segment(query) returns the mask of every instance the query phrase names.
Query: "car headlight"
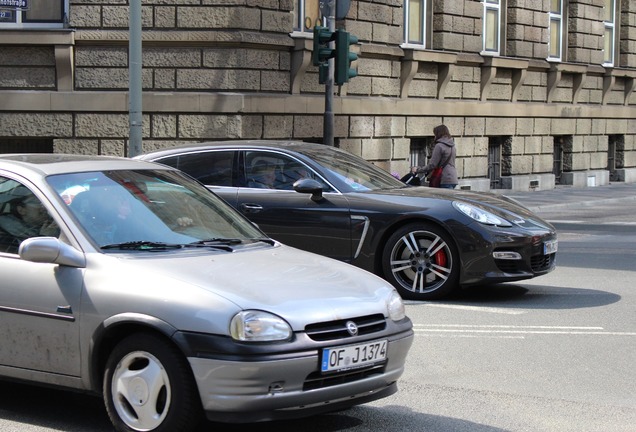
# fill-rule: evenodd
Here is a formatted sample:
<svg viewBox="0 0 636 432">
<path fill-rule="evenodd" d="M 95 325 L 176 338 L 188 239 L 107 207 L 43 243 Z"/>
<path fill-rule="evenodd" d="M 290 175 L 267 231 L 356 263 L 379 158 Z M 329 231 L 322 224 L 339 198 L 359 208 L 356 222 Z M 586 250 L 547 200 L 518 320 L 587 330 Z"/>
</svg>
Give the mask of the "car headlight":
<svg viewBox="0 0 636 432">
<path fill-rule="evenodd" d="M 273 314 L 267 312 L 255 310 L 249 310 L 240 312 L 233 317 L 230 324 L 230 333 L 233 339 L 240 341 L 251 342 L 263 342 L 289 340 L 292 334 L 292 330 L 288 323 L 281 318 Z"/>
<path fill-rule="evenodd" d="M 513 225 L 506 220 L 480 208 L 466 203 L 454 201 L 452 204 L 457 210 L 475 220 L 483 224 L 490 225 L 500 226 L 505 227 L 510 227 Z"/>
<path fill-rule="evenodd" d="M 397 292 L 398 291 L 393 291 L 387 302 L 388 316 L 394 321 L 400 321 L 406 317 L 405 308 L 403 301 L 401 297 Z"/>
</svg>

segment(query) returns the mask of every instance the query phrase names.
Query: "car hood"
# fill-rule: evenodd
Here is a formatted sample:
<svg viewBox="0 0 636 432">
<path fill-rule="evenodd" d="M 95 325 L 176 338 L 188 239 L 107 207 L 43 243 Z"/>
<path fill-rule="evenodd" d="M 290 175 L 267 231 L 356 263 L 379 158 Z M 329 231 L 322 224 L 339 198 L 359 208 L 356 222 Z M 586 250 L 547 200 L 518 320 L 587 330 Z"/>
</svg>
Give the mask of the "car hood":
<svg viewBox="0 0 636 432">
<path fill-rule="evenodd" d="M 529 221 L 534 225 L 553 230 L 552 226 L 518 202 L 503 195 L 494 193 L 444 189 L 423 186 L 419 187 L 408 187 L 359 193 L 368 197 L 374 196 L 378 199 L 395 201 L 404 205 L 406 200 L 412 206 L 419 207 L 417 199 L 422 199 L 422 207 L 427 208 L 433 206 L 432 200 L 440 200 L 448 202 L 459 201 L 471 204 L 505 218 L 512 222 Z"/>
<path fill-rule="evenodd" d="M 380 313 L 386 314 L 386 303 L 393 288 L 384 280 L 368 272 L 341 262 L 282 245 L 274 246 L 264 246 L 247 250 L 237 249 L 233 252 L 171 252 L 162 257 L 156 253 L 150 258 L 132 255 L 127 259 L 121 254 L 125 265 L 134 265 L 136 270 L 153 276 L 154 282 L 166 286 L 178 286 L 194 298 L 201 299 L 206 297 L 202 291 L 220 297 L 233 303 L 243 310 L 250 309 L 265 310 L 285 318 L 295 330 L 302 330 L 306 324 Z"/>
</svg>

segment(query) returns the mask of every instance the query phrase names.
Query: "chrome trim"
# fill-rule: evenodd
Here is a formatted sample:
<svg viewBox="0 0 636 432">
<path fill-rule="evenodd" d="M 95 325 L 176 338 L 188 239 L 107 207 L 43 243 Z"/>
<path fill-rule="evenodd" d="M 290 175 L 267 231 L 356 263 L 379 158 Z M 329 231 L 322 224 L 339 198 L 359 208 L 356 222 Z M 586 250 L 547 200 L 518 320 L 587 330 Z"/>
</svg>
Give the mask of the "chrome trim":
<svg viewBox="0 0 636 432">
<path fill-rule="evenodd" d="M 368 232 L 369 224 L 370 226 L 370 221 L 368 217 L 364 216 L 356 215 L 352 215 L 351 218 L 353 220 L 360 220 L 364 221 L 364 226 L 362 234 L 356 251 L 354 255 L 353 259 L 356 259 L 359 255 L 361 251 L 364 241 Z"/>
<path fill-rule="evenodd" d="M 75 318 L 74 316 L 64 315 L 52 313 L 42 312 L 24 309 L 8 307 L 0 307 L 0 311 L 3 312 L 14 313 L 32 316 L 54 319 L 58 320 L 74 322 Z"/>
</svg>

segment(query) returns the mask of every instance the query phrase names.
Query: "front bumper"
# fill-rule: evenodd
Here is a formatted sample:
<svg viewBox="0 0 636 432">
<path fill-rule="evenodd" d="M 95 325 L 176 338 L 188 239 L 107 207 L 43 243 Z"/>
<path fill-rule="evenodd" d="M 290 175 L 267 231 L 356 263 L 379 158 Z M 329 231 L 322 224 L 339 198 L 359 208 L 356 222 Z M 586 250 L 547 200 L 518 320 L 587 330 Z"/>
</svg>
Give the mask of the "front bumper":
<svg viewBox="0 0 636 432">
<path fill-rule="evenodd" d="M 188 357 L 200 394 L 203 407 L 209 420 L 213 421 L 242 423 L 303 417 L 336 410 L 389 396 L 397 391 L 397 380 L 402 375 L 407 354 L 413 341 L 413 330 L 388 337 L 387 361 L 382 365 L 335 374 L 320 378 L 320 349 L 253 357 L 233 358 Z"/>
<path fill-rule="evenodd" d="M 516 281 L 528 279 L 548 273 L 556 268 L 556 253 L 544 254 L 544 245 L 548 242 L 557 240 L 556 231 L 540 231 L 530 232 L 518 228 L 504 229 L 473 225 L 473 228 L 481 233 L 481 238 L 476 239 L 475 235 L 470 236 L 470 243 L 460 244 L 462 259 L 462 271 L 460 279 L 460 284 L 465 286 L 478 284 Z M 521 259 L 499 259 L 492 255 L 495 253 L 502 254 L 518 254 Z"/>
</svg>

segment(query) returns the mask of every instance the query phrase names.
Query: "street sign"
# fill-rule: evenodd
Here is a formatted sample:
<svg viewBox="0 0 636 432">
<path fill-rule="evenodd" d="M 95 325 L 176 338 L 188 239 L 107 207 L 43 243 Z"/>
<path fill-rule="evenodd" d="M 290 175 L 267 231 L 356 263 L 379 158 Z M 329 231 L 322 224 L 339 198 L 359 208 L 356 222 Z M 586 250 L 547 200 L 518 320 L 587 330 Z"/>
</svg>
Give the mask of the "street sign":
<svg viewBox="0 0 636 432">
<path fill-rule="evenodd" d="M 0 8 L 7 8 L 24 9 L 28 9 L 28 4 L 27 0 L 0 0 Z"/>
</svg>

